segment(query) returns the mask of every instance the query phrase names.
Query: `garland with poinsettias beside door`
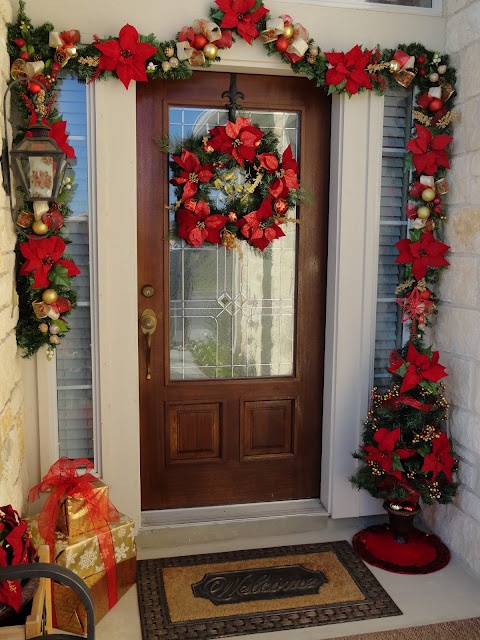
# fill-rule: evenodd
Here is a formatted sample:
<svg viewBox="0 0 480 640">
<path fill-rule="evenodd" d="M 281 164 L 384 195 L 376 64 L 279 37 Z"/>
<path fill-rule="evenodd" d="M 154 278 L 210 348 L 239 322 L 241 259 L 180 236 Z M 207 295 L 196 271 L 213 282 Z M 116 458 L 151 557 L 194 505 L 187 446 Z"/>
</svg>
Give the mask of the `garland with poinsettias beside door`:
<svg viewBox="0 0 480 640">
<path fill-rule="evenodd" d="M 361 463 L 351 482 L 377 496 L 391 495 L 400 500 L 413 497 L 448 502 L 456 490 L 452 474 L 457 466 L 445 430 L 446 403 L 441 380 L 446 375 L 436 353 L 423 345 L 424 332 L 437 310 L 433 288 L 440 272 L 448 263 L 445 257 L 448 247 L 442 241 L 449 162 L 447 154 L 454 122 L 455 71 L 449 64 L 448 56 L 431 51 L 419 43 L 401 44 L 395 49 L 363 48 L 356 44 L 347 52 L 323 52 L 304 26 L 286 14 L 272 17 L 261 0 L 216 0 L 208 18 L 200 18 L 181 28 L 176 37 L 161 43 L 153 34 L 144 36 L 127 23 L 117 37 L 97 38 L 89 45 L 80 44 L 80 34 L 75 30 L 57 33 L 49 23 L 34 29 L 25 13 L 25 3 L 21 0 L 17 22 L 8 27 L 8 46 L 14 78 L 31 77 L 17 94 L 17 104 L 24 115 L 38 114 L 54 127 L 62 121 L 54 106 L 54 90 L 59 71 L 66 66 L 79 79 L 89 82 L 116 77 L 128 88 L 131 81 L 188 78 L 196 68 L 206 68 L 220 60 L 219 52 L 232 46 L 235 35 L 251 44 L 259 39 L 269 55 L 277 55 L 287 65 L 329 93 L 352 95 L 372 90 L 381 95 L 390 86 L 416 87 L 415 128 L 407 147 L 407 167 L 412 177 L 406 214 L 411 221 L 408 237 L 397 243 L 403 274 L 396 292 L 404 321 L 410 323 L 410 339 L 403 349 L 393 353 L 389 369 L 393 377 L 389 390 L 383 395 L 374 390 L 372 408 L 366 420 L 362 447 L 355 453 Z M 176 221 L 178 235 L 195 247 L 206 241 L 236 249 L 242 239 L 262 251 L 271 241 L 281 241 L 281 224 L 287 221 L 288 208 L 299 201 L 300 182 L 295 160 L 288 155 L 280 157 L 267 145 L 277 142 L 241 116 L 210 132 L 208 140 L 184 141 L 171 158 L 172 180 L 177 189 Z M 50 238 L 40 238 L 27 204 L 20 205 L 16 222 L 26 230 L 19 238 L 20 320 L 16 331 L 25 355 L 33 355 L 43 343 L 55 347 L 51 328 L 75 306 L 69 278 L 77 273 L 74 263 L 65 255 L 61 237 L 62 216 L 67 215 L 69 190 L 65 189 L 40 222 L 46 226 L 56 216 L 56 225 Z M 212 187 L 228 194 L 224 206 L 217 210 L 210 196 Z M 62 337 L 68 328 L 65 322 L 56 333 Z M 235 181 L 239 168 L 243 171 L 242 179 Z M 243 145 L 249 157 L 241 156 Z M 35 79 L 47 88 L 45 93 Z M 290 169 L 290 182 L 284 177 Z"/>
</svg>

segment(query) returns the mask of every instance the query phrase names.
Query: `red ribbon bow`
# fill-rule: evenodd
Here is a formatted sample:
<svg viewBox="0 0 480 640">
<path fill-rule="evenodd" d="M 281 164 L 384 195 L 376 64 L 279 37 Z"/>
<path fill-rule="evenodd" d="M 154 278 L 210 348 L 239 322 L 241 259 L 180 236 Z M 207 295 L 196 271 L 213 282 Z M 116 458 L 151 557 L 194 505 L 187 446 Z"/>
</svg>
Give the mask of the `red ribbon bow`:
<svg viewBox="0 0 480 640">
<path fill-rule="evenodd" d="M 108 523 L 119 519 L 119 514 L 117 510 L 105 494 L 94 490 L 92 483 L 98 479 L 90 473 L 94 467 L 93 463 L 85 458 L 70 459 L 66 457 L 62 457 L 51 466 L 41 482 L 33 487 L 29 492 L 28 501 L 32 502 L 39 498 L 40 493 L 50 492 L 38 516 L 38 528 L 40 534 L 53 551 L 55 531 L 61 500 L 69 496 L 80 496 L 84 500 L 88 515 L 91 520 L 98 542 L 106 573 L 110 608 L 118 601 L 115 555 L 110 527 Z M 84 475 L 78 475 L 78 469 L 84 467 L 86 471 Z"/>
</svg>

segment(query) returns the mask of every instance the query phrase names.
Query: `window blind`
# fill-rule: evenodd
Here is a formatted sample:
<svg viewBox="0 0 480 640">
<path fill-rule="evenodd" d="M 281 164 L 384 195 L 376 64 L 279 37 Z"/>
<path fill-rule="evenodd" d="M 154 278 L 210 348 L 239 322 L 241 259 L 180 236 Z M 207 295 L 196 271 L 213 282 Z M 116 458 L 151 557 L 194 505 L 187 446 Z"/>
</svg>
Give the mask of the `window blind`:
<svg viewBox="0 0 480 640">
<path fill-rule="evenodd" d="M 68 142 L 74 147 L 76 159 L 71 163 L 75 174 L 70 205 L 72 212 L 65 225 L 65 235 L 72 240 L 72 244 L 68 245 L 66 250 L 82 272 L 74 279 L 73 284 L 77 292 L 77 307 L 68 318 L 69 331 L 56 350 L 58 429 L 59 455 L 71 458 L 84 457 L 94 460 L 94 397 L 92 370 L 92 336 L 90 280 L 90 231 L 89 227 L 87 111 L 86 86 L 74 78 L 67 76 L 60 81 L 57 93 L 58 111 L 67 122 Z"/>
<path fill-rule="evenodd" d="M 377 297 L 377 314 L 375 344 L 374 383 L 380 390 L 386 387 L 389 377 L 387 370 L 389 355 L 392 349 L 401 346 L 403 340 L 400 308 L 396 302 L 395 289 L 399 280 L 399 265 L 395 264 L 398 253 L 394 244 L 406 235 L 407 223 L 405 210 L 407 187 L 404 171 L 405 146 L 409 138 L 411 117 L 411 94 L 400 87 L 398 91 L 390 90 L 386 92 L 383 128 L 379 250 Z"/>
</svg>

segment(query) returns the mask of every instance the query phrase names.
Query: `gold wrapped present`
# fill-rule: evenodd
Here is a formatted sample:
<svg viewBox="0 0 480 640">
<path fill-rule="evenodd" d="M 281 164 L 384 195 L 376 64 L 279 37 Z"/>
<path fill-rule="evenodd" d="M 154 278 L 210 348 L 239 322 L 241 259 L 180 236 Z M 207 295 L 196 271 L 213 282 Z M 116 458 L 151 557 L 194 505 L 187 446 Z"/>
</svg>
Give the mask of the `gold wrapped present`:
<svg viewBox="0 0 480 640">
<path fill-rule="evenodd" d="M 136 580 L 136 551 L 133 520 L 120 513 L 119 521 L 109 523 L 114 555 L 114 570 L 107 573 L 98 537 L 95 533 L 83 534 L 71 538 L 58 530 L 55 534 L 53 549 L 53 560 L 59 565 L 74 571 L 91 588 L 94 599 L 96 622 L 105 614 Z M 77 596 L 66 586 L 54 584 L 53 595 L 54 625 L 63 630 L 76 633 L 82 633 L 82 628 L 86 623 L 85 612 Z M 38 517 L 27 518 L 30 536 L 36 549 L 45 542 L 38 530 Z M 115 582 L 112 594 L 112 574 Z"/>
<path fill-rule="evenodd" d="M 82 534 L 87 534 L 93 532 L 95 528 L 85 502 L 85 496 L 79 491 L 63 498 L 60 505 L 57 521 L 57 529 L 65 534 L 71 539 Z M 91 483 L 92 488 L 95 493 L 102 511 L 108 510 L 108 487 L 101 479 Z"/>
<path fill-rule="evenodd" d="M 87 622 L 85 608 L 76 594 L 68 587 L 54 582 L 53 591 L 54 615 L 55 626 L 65 631 L 78 634 L 85 634 Z M 86 578 L 85 582 L 91 591 L 95 607 L 95 623 L 99 622 L 110 609 L 108 595 L 106 572 L 102 571 Z M 117 575 L 117 591 L 119 600 L 136 581 L 136 557 L 121 561 L 116 567 Z"/>
</svg>

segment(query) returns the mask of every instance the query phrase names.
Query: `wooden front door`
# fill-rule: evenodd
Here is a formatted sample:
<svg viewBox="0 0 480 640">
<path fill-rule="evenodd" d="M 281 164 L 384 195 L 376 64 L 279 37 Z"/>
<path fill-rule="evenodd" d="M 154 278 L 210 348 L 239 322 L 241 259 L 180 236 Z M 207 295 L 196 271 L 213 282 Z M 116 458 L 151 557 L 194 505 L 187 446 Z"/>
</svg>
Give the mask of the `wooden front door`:
<svg viewBox="0 0 480 640">
<path fill-rule="evenodd" d="M 300 206 L 296 213 L 300 224 L 285 224 L 282 228 L 288 235 L 271 243 L 263 254 L 242 242 L 242 255 L 217 245 L 188 246 L 170 233 L 168 157 L 153 141 L 165 135 L 174 138 L 206 134 L 209 128 L 227 122 L 224 92 L 229 91 L 231 74 L 195 72 L 190 80 L 158 81 L 137 85 L 139 350 L 142 510 L 146 510 L 309 498 L 319 496 L 323 376 L 330 121 L 330 101 L 312 82 L 301 78 L 242 75 L 236 77 L 238 91 L 244 93 L 240 112 L 263 130 L 274 129 L 284 148 L 290 143 L 299 163 L 301 187 L 309 192 L 311 204 Z M 151 338 L 150 379 L 147 375 L 147 336 L 140 330 L 140 316 L 147 308 L 154 312 L 158 324 Z"/>
</svg>

